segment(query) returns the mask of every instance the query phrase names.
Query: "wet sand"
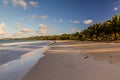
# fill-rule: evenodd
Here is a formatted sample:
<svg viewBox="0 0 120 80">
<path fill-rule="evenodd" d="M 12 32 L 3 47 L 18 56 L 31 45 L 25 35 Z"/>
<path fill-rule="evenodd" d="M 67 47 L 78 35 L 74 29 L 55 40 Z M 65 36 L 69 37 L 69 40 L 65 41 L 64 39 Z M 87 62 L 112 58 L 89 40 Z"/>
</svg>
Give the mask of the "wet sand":
<svg viewBox="0 0 120 80">
<path fill-rule="evenodd" d="M 38 62 L 25 76 L 23 79 L 24 80 L 119 80 L 120 78 L 120 62 L 119 64 L 120 58 L 120 44 L 118 43 L 113 43 L 95 42 L 69 42 L 62 42 L 60 41 L 53 45 L 52 45 L 51 49 L 45 52 L 45 57 L 44 57 L 40 60 Z"/>
</svg>

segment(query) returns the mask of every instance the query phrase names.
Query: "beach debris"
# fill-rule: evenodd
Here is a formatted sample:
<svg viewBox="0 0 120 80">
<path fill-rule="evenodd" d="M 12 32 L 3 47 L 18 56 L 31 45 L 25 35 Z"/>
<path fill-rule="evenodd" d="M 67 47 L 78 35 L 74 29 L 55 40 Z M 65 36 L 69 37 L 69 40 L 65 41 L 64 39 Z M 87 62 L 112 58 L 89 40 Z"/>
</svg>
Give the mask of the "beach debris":
<svg viewBox="0 0 120 80">
<path fill-rule="evenodd" d="M 107 61 L 112 64 L 114 62 L 111 60 Z"/>
<path fill-rule="evenodd" d="M 84 58 L 87 59 L 88 57 L 88 55 L 85 55 Z"/>
<path fill-rule="evenodd" d="M 109 58 L 112 58 L 112 56 L 109 56 Z"/>
</svg>

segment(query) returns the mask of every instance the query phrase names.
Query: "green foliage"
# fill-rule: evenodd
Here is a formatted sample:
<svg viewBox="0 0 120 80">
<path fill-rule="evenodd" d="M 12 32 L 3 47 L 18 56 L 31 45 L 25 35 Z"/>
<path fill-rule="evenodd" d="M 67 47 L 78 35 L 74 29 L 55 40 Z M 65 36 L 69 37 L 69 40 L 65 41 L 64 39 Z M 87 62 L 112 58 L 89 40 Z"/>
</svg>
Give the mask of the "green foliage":
<svg viewBox="0 0 120 80">
<path fill-rule="evenodd" d="M 102 23 L 96 23 L 91 26 L 90 26 L 86 29 L 80 32 L 77 32 L 73 34 L 65 34 L 59 35 L 45 36 L 38 36 L 26 38 L 22 38 L 22 40 L 116 40 L 120 39 L 120 14 L 114 16 L 110 19 L 112 20 L 108 20 Z"/>
<path fill-rule="evenodd" d="M 114 16 L 110 19 L 112 20 L 108 20 L 102 23 L 96 23 L 86 29 L 81 32 L 84 36 L 85 34 L 85 39 L 90 40 L 116 40 L 120 39 L 120 14 Z"/>
</svg>

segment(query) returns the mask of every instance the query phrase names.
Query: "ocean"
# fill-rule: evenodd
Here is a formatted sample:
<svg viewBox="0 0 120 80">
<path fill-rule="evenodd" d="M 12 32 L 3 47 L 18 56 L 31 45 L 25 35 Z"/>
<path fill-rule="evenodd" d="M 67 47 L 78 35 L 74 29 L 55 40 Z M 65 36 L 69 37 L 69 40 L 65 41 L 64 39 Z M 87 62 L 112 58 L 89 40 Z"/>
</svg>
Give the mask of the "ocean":
<svg viewBox="0 0 120 80">
<path fill-rule="evenodd" d="M 36 64 L 38 60 L 44 56 L 44 54 L 43 54 L 46 50 L 50 48 L 48 45 L 53 42 L 51 41 L 31 41 L 15 40 L 0 40 L 0 80 L 21 80 L 24 75 L 35 65 L 33 64 Z"/>
</svg>

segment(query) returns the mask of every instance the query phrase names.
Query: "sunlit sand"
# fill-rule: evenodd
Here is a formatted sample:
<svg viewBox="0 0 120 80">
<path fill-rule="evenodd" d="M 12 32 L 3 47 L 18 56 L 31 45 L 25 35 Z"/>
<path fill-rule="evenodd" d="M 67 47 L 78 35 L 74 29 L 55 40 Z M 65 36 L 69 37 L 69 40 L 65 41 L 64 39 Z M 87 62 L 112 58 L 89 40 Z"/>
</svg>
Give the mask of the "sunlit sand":
<svg viewBox="0 0 120 80">
<path fill-rule="evenodd" d="M 39 61 L 28 73 L 23 79 L 24 80 L 119 80 L 120 78 L 119 73 L 120 75 L 120 62 L 119 64 L 120 59 L 118 59 L 118 57 L 120 50 L 120 44 L 112 43 L 94 42 L 62 42 L 58 41 L 55 45 L 51 46 L 53 47 L 46 52 L 45 53 L 45 57 L 40 60 Z M 113 57 L 115 58 L 112 58 Z"/>
</svg>

